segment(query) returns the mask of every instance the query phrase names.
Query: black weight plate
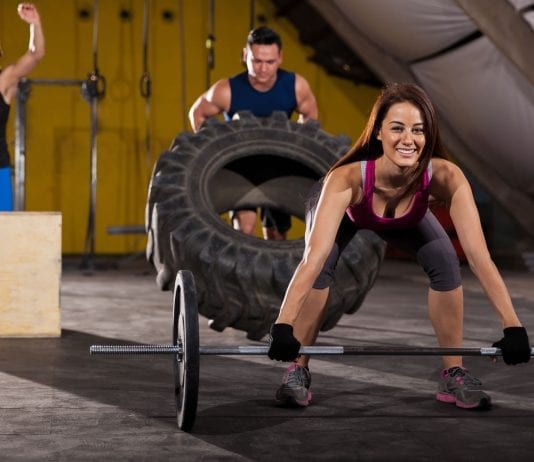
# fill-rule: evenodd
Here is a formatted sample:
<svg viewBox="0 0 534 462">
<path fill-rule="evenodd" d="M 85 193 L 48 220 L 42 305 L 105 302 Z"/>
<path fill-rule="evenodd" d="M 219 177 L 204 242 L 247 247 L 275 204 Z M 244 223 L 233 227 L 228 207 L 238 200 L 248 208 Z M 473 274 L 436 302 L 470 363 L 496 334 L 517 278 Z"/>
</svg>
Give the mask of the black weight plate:
<svg viewBox="0 0 534 462">
<path fill-rule="evenodd" d="M 182 346 L 182 355 L 173 355 L 173 364 L 175 391 L 175 398 L 177 413 L 177 424 L 180 429 L 187 432 L 191 430 L 195 420 L 198 400 L 199 378 L 199 335 L 198 310 L 194 277 L 190 271 L 182 270 L 176 274 L 173 302 L 173 346 Z"/>
</svg>

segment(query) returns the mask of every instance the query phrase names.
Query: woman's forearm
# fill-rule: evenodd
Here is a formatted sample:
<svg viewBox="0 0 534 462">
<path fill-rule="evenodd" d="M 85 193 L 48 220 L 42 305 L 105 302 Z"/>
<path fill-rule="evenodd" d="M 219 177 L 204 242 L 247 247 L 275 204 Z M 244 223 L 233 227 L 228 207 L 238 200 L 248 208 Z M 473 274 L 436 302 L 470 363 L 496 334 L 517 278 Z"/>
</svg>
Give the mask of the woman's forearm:
<svg viewBox="0 0 534 462">
<path fill-rule="evenodd" d="M 493 261 L 488 256 L 487 261 L 470 263 L 471 269 L 477 277 L 486 295 L 492 304 L 501 321 L 504 328 L 507 327 L 521 326 L 521 323 L 513 307 L 513 304 L 509 292 L 503 279 Z"/>
<path fill-rule="evenodd" d="M 30 29 L 29 50 L 37 59 L 41 59 L 45 54 L 45 40 L 43 30 L 40 21 L 30 24 Z"/>
</svg>

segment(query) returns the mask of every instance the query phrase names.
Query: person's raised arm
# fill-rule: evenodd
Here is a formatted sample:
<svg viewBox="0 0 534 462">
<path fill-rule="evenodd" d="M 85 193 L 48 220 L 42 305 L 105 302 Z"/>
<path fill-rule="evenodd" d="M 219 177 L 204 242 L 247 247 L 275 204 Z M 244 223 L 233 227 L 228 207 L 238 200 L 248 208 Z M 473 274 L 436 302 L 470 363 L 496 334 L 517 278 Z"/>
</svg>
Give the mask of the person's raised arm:
<svg viewBox="0 0 534 462">
<path fill-rule="evenodd" d="M 223 79 L 214 84 L 204 93 L 196 99 L 189 111 L 189 121 L 194 132 L 198 131 L 206 119 L 213 117 L 229 109 L 231 100 L 231 94 L 230 85 L 228 79 Z"/>
<path fill-rule="evenodd" d="M 45 56 L 45 40 L 43 30 L 39 13 L 36 7 L 30 3 L 22 3 L 18 5 L 17 11 L 21 19 L 29 24 L 30 32 L 28 50 L 14 65 L 14 71 L 18 76 L 23 77 L 33 70 L 34 66 Z"/>
<path fill-rule="evenodd" d="M 297 111 L 299 114 L 298 122 L 303 123 L 310 119 L 318 119 L 318 109 L 316 99 L 312 91 L 308 82 L 300 75 L 296 74 L 295 85 L 295 90 L 297 102 Z"/>
<path fill-rule="evenodd" d="M 28 50 L 13 64 L 9 66 L 3 71 L 4 83 L 2 90 L 8 102 L 16 91 L 16 87 L 20 79 L 24 77 L 32 71 L 45 54 L 45 40 L 39 12 L 33 4 L 27 3 L 22 3 L 18 5 L 17 11 L 21 19 L 29 24 L 29 31 L 30 33 Z"/>
</svg>

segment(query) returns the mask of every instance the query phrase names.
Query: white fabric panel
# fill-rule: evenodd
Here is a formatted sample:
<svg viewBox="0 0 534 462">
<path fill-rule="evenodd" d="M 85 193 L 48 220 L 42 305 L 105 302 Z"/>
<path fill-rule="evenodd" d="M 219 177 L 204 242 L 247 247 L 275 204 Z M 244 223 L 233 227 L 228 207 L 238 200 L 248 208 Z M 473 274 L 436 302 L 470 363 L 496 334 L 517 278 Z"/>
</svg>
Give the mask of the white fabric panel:
<svg viewBox="0 0 534 462">
<path fill-rule="evenodd" d="M 523 16 L 528 23 L 530 24 L 534 31 L 534 11 L 532 11 L 525 13 Z"/>
<path fill-rule="evenodd" d="M 529 7 L 533 5 L 534 5 L 534 0 L 508 0 L 514 7 L 517 11 L 518 10 Z"/>
<path fill-rule="evenodd" d="M 470 150 L 491 165 L 507 183 L 533 196 L 534 193 L 534 89 L 522 74 L 517 71 L 515 66 L 504 57 L 487 38 L 483 37 L 473 42 L 440 57 L 413 65 L 412 70 L 435 104 Z"/>
<path fill-rule="evenodd" d="M 521 10 L 528 7 L 533 7 L 534 5 L 534 0 L 508 0 L 514 7 L 517 10 Z M 531 26 L 534 30 L 534 11 L 529 11 L 525 13 L 524 12 L 523 16 L 525 19 Z"/>
<path fill-rule="evenodd" d="M 466 14 L 451 0 L 332 0 L 353 24 L 355 28 L 359 30 L 390 55 L 394 56 L 402 61 L 409 62 L 431 55 L 444 49 L 477 30 L 476 26 Z"/>
</svg>

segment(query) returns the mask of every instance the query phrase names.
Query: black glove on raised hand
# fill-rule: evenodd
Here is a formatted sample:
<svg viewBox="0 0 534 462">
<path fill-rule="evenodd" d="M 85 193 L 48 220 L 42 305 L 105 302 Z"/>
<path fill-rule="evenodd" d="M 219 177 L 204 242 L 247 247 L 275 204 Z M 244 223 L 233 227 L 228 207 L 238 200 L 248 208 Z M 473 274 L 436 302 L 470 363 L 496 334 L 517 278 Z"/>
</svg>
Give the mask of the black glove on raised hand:
<svg viewBox="0 0 534 462">
<path fill-rule="evenodd" d="M 530 361 L 531 349 L 527 333 L 525 327 L 508 327 L 503 330 L 504 336 L 501 340 L 494 343 L 492 347 L 501 348 L 504 362 L 509 365 L 513 365 Z"/>
<path fill-rule="evenodd" d="M 273 324 L 270 333 L 270 344 L 268 352 L 268 355 L 270 359 L 282 361 L 293 361 L 299 356 L 300 342 L 293 336 L 293 327 L 288 324 Z"/>
</svg>

